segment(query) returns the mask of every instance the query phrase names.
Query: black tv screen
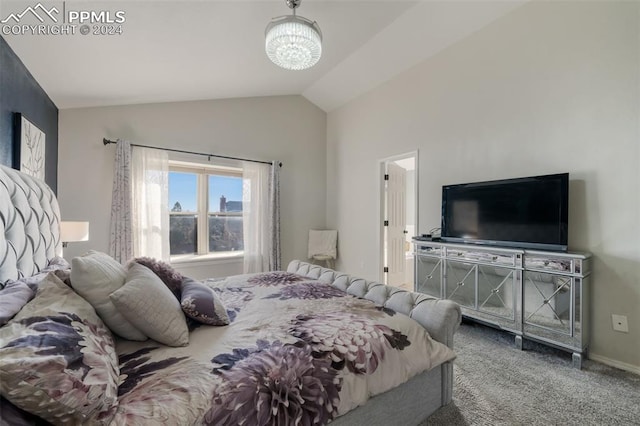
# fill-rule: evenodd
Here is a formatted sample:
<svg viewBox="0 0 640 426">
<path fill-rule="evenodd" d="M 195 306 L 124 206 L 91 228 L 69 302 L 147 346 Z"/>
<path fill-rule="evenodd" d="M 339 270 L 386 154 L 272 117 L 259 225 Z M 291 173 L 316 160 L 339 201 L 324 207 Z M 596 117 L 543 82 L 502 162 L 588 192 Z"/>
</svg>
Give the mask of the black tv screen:
<svg viewBox="0 0 640 426">
<path fill-rule="evenodd" d="M 568 229 L 568 190 L 569 174 L 565 173 L 549 175 L 443 186 L 442 195 L 442 208 L 441 237 L 443 241 L 481 244 L 561 251 L 567 251 Z"/>
</svg>

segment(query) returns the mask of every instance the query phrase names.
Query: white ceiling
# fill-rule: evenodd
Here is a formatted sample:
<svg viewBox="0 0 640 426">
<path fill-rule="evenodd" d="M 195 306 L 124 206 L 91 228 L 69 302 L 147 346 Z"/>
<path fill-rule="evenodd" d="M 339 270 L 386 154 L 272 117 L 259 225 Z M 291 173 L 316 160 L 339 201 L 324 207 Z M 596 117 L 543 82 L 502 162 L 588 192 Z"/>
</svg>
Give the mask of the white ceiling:
<svg viewBox="0 0 640 426">
<path fill-rule="evenodd" d="M 297 14 L 318 21 L 323 33 L 323 55 L 316 67 L 303 71 L 286 71 L 272 64 L 264 53 L 264 28 L 272 17 L 290 13 L 283 0 L 177 1 L 50 1 L 41 0 L 46 7 L 57 5 L 60 10 L 125 11 L 126 20 L 122 25 L 123 35 L 2 35 L 60 109 L 97 106 L 277 95 L 301 94 L 327 112 L 335 109 L 501 17 L 528 0 L 494 1 L 473 0 L 419 1 L 304 0 Z M 37 0 L 31 2 L 3 0 L 0 9 L 0 20 L 36 4 Z"/>
</svg>

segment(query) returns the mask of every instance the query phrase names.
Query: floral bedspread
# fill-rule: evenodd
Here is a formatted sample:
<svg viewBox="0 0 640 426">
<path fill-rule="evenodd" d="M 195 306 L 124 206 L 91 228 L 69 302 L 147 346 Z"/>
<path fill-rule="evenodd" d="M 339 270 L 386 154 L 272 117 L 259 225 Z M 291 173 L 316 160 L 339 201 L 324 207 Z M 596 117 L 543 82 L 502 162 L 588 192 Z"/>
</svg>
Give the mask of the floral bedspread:
<svg viewBox="0 0 640 426">
<path fill-rule="evenodd" d="M 364 403 L 372 396 L 396 387 L 415 375 L 454 358 L 453 350 L 432 339 L 420 325 L 407 317 L 350 295 L 330 285 L 286 272 L 236 276 L 208 283 L 223 301 L 232 321 L 230 325 L 221 327 L 199 326 L 191 332 L 189 346 L 181 348 L 171 348 L 152 342 L 119 341 L 117 345 L 121 371 L 117 412 L 112 424 L 147 424 L 268 425 L 305 425 L 324 424 Z"/>
</svg>

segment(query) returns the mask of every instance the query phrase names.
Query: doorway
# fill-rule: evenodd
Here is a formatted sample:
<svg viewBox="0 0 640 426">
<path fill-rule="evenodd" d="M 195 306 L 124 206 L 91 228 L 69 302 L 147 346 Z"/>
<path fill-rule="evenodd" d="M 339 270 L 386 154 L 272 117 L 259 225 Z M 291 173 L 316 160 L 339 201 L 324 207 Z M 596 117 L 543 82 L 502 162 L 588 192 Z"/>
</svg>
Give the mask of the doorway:
<svg viewBox="0 0 640 426">
<path fill-rule="evenodd" d="M 380 169 L 381 195 L 380 199 L 381 225 L 380 231 L 381 281 L 387 284 L 413 291 L 414 286 L 413 265 L 413 252 L 411 244 L 411 239 L 418 228 L 417 218 L 418 194 L 418 153 L 416 151 L 387 158 L 380 161 Z"/>
</svg>

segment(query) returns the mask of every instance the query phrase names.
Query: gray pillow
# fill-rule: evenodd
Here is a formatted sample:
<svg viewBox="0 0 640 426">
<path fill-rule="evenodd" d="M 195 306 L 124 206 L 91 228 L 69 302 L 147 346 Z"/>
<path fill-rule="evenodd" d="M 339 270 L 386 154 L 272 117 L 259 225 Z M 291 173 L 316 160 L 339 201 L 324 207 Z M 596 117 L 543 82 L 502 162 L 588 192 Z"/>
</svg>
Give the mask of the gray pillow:
<svg viewBox="0 0 640 426">
<path fill-rule="evenodd" d="M 132 261 L 147 267 L 155 273 L 173 293 L 178 300 L 180 300 L 180 290 L 182 281 L 185 277 L 174 269 L 171 265 L 163 261 L 148 257 L 138 257 Z"/>
<path fill-rule="evenodd" d="M 34 297 L 35 292 L 31 290 L 29 286 L 23 282 L 17 281 L 9 281 L 0 291 L 0 326 L 4 325 L 18 313 L 26 303 L 30 301 Z"/>
<path fill-rule="evenodd" d="M 130 340 L 143 341 L 147 339 L 146 335 L 140 331 L 127 320 L 113 304 L 109 296 L 114 291 L 123 286 L 126 276 L 126 269 L 119 263 L 108 255 L 97 251 L 90 251 L 84 255 L 73 259 L 71 273 L 71 284 L 74 290 L 92 305 L 101 318 L 113 332 L 126 339 Z"/>
<path fill-rule="evenodd" d="M 181 284 L 181 305 L 182 309 L 187 316 L 201 323 L 215 326 L 226 325 L 230 323 L 229 317 L 224 306 L 212 289 L 201 283 L 190 278 L 184 278 Z"/>
<path fill-rule="evenodd" d="M 43 281 L 49 272 L 54 272 L 56 276 L 62 280 L 65 284 L 70 285 L 70 277 L 71 265 L 63 258 L 56 256 L 49 261 L 48 265 L 37 273 L 29 277 L 23 277 L 18 280 L 28 285 L 35 293 L 38 289 L 38 285 Z"/>
<path fill-rule="evenodd" d="M 138 263 L 131 263 L 126 276 L 125 285 L 111 293 L 109 297 L 119 312 L 139 330 L 152 339 L 169 346 L 186 346 L 188 342 L 188 329 L 185 317 L 178 301 L 173 294 L 156 274 L 148 268 Z"/>
</svg>

